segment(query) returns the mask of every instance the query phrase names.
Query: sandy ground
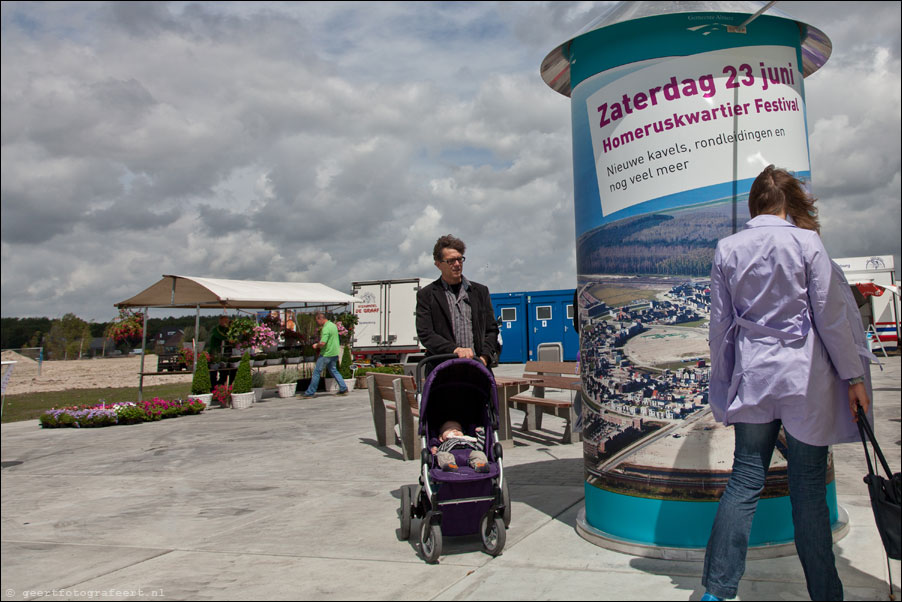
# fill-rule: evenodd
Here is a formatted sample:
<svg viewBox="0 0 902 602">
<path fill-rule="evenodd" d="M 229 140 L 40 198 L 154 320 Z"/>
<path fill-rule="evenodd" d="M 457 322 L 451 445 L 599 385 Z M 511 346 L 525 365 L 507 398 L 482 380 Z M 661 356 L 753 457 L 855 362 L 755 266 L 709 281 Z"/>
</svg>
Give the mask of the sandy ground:
<svg viewBox="0 0 902 602">
<path fill-rule="evenodd" d="M 138 387 L 141 356 L 114 358 L 42 362 L 40 377 L 38 373 L 38 363 L 34 360 L 9 351 L 3 353 L 3 361 L 16 361 L 4 394 L 9 395 L 46 391 L 58 391 L 75 389 Z M 144 384 L 147 386 L 191 381 L 192 375 L 184 374 L 145 377 Z M 145 360 L 145 372 L 156 370 L 157 359 L 155 355 L 146 355 Z M 270 366 L 262 369 L 266 372 L 279 372 L 283 366 Z"/>
<path fill-rule="evenodd" d="M 708 358 L 709 352 L 707 336 L 708 332 L 707 328 L 670 327 L 653 325 L 650 330 L 631 339 L 627 344 L 625 350 L 629 358 L 639 365 L 644 366 L 652 366 L 673 362 L 684 361 L 689 358 L 699 357 Z"/>
</svg>

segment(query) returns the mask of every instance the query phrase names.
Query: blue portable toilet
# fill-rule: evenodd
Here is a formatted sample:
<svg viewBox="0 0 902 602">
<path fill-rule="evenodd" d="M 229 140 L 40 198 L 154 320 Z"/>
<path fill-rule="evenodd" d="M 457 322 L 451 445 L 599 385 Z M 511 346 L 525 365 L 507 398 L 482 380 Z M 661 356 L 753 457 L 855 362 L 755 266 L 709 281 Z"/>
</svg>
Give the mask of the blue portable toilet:
<svg viewBox="0 0 902 602">
<path fill-rule="evenodd" d="M 502 339 L 502 349 L 499 359 L 499 363 L 526 363 L 528 355 L 527 316 L 526 305 L 526 295 L 520 291 L 512 293 L 499 293 L 491 294 L 491 299 Z"/>
<path fill-rule="evenodd" d="M 529 360 L 540 360 L 539 347 L 558 347 L 562 361 L 575 361 L 579 346 L 579 337 L 573 326 L 574 307 L 573 303 L 574 289 L 565 289 L 561 290 L 539 291 L 525 293 L 527 304 L 528 318 Z"/>
</svg>

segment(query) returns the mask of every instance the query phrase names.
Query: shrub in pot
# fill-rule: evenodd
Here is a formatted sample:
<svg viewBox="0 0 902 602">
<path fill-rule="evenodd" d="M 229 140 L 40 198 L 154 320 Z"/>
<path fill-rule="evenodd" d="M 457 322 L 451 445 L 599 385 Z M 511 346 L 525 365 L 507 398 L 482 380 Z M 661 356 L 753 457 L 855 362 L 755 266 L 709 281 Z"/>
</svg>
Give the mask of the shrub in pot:
<svg viewBox="0 0 902 602">
<path fill-rule="evenodd" d="M 243 409 L 249 407 L 253 401 L 252 380 L 250 364 L 250 356 L 249 352 L 245 352 L 239 364 L 233 386 L 232 395 L 232 407 L 236 409 Z"/>
<path fill-rule="evenodd" d="M 257 370 L 252 373 L 252 388 L 255 395 L 255 401 L 259 402 L 262 400 L 265 384 L 265 376 L 262 371 Z"/>
<path fill-rule="evenodd" d="M 281 398 L 289 397 L 294 395 L 296 391 L 297 383 L 299 376 L 298 370 L 291 368 L 284 368 L 279 374 L 277 379 L 278 387 L 278 393 Z"/>
<path fill-rule="evenodd" d="M 205 354 L 198 354 L 196 370 L 193 376 L 191 390 L 191 396 L 195 398 L 199 398 L 207 404 L 209 404 L 212 398 L 212 384 L 210 376 L 210 372 Z"/>
<path fill-rule="evenodd" d="M 245 353 L 240 361 L 233 387 L 233 395 L 236 393 L 248 393 L 252 391 L 252 375 L 250 367 L 250 356 L 248 352 Z"/>
<path fill-rule="evenodd" d="M 339 372 L 344 380 L 349 380 L 352 376 L 352 358 L 350 348 L 349 346 L 345 346 L 341 359 L 339 367 Z"/>
<path fill-rule="evenodd" d="M 191 389 L 191 393 L 195 395 L 208 394 L 212 392 L 212 385 L 210 377 L 210 369 L 205 354 L 199 354 L 197 362 L 196 370 L 193 376 Z"/>
</svg>

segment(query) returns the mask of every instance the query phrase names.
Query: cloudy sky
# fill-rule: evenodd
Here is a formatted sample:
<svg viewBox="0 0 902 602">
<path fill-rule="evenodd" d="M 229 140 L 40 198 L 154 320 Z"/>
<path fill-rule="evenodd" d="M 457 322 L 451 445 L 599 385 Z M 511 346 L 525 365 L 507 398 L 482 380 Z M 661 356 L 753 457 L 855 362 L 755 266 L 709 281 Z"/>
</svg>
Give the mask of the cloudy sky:
<svg viewBox="0 0 902 602">
<path fill-rule="evenodd" d="M 575 286 L 572 164 L 569 100 L 546 87 L 538 73 L 543 56 L 607 8 L 605 2 L 142 3 L 2 2 L 2 316 L 59 316 L 68 312 L 103 322 L 116 315 L 113 305 L 169 274 L 263 280 L 317 281 L 348 292 L 352 280 L 437 275 L 430 256 L 435 238 L 451 231 L 468 242 L 466 274 L 497 292 Z M 891 254 L 900 262 L 900 3 L 780 2 L 778 8 L 825 31 L 835 48 L 826 66 L 806 80 L 814 192 L 819 196 L 825 243 L 832 256 Z"/>
</svg>

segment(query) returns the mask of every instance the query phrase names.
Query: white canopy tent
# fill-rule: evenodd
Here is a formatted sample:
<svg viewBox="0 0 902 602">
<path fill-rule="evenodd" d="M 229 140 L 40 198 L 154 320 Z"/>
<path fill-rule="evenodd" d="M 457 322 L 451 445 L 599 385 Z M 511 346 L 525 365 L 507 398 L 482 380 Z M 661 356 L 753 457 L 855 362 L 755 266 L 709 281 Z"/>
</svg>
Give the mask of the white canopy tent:
<svg viewBox="0 0 902 602">
<path fill-rule="evenodd" d="M 152 375 L 158 372 L 144 372 L 144 350 L 146 346 L 146 322 L 149 308 L 192 308 L 196 309 L 195 332 L 198 332 L 200 309 L 259 309 L 263 310 L 309 308 L 327 308 L 342 306 L 361 301 L 356 298 L 319 283 L 304 283 L 231 280 L 171 275 L 164 275 L 162 279 L 136 295 L 114 305 L 119 308 L 144 308 L 144 317 L 142 349 L 138 398 L 143 400 L 143 380 L 145 375 Z"/>
<path fill-rule="evenodd" d="M 170 275 L 164 275 L 163 279 L 132 297 L 115 305 L 120 308 L 133 307 L 189 308 L 212 309 L 278 309 L 302 307 L 346 305 L 360 300 L 319 283 L 303 283 L 233 280 Z"/>
</svg>

